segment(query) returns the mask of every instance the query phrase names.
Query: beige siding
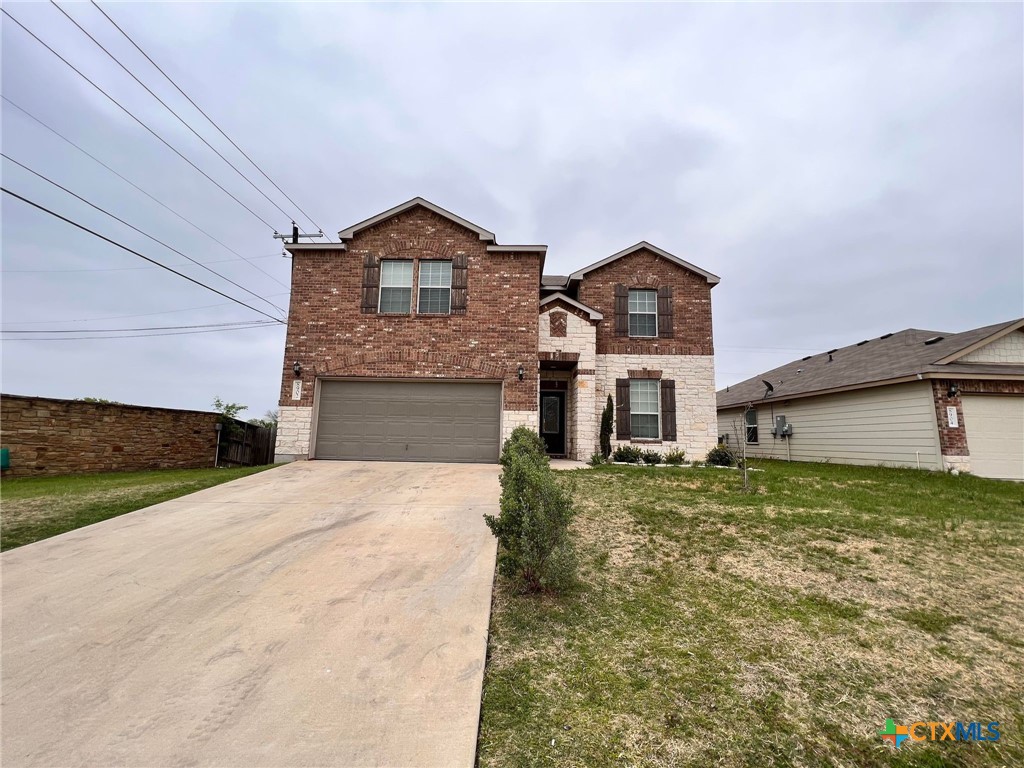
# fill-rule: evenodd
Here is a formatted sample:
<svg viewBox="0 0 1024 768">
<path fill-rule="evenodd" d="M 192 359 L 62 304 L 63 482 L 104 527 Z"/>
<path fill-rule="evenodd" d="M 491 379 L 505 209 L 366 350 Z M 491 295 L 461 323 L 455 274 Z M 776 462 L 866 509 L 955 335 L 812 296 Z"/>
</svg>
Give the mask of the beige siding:
<svg viewBox="0 0 1024 768">
<path fill-rule="evenodd" d="M 786 459 L 788 450 L 792 460 L 874 465 L 882 464 L 941 469 L 941 462 L 934 406 L 929 382 L 922 381 L 860 390 L 851 392 L 770 403 L 757 403 L 759 444 L 747 446 L 747 455 Z M 719 434 L 728 434 L 729 446 L 741 451 L 744 434 L 742 408 L 719 411 Z M 793 426 L 794 435 L 787 440 L 773 438 L 771 432 L 775 416 L 784 415 Z"/>
<path fill-rule="evenodd" d="M 962 400 L 963 416 L 967 434 L 971 472 L 980 476 L 1005 479 L 1024 480 L 1024 396 L 1010 396 L 965 395 Z"/>
</svg>

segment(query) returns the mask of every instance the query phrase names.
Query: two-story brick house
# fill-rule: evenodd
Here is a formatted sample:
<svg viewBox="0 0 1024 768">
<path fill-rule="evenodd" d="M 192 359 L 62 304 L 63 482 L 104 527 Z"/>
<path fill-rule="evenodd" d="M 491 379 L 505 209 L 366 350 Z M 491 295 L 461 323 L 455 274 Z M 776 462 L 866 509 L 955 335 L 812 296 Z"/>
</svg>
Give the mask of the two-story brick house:
<svg viewBox="0 0 1024 768">
<path fill-rule="evenodd" d="M 710 290 L 720 278 L 643 241 L 564 277 L 543 275 L 546 245 L 498 245 L 494 234 L 419 197 L 339 232 L 339 243 L 296 243 L 285 246 L 292 257 L 292 289 L 282 382 L 276 459 L 347 459 L 437 461 L 496 461 L 502 441 L 520 424 L 539 430 L 551 454 L 585 459 L 598 449 L 600 414 L 610 394 L 616 409 L 614 442 L 683 449 L 700 458 L 717 442 Z"/>
</svg>

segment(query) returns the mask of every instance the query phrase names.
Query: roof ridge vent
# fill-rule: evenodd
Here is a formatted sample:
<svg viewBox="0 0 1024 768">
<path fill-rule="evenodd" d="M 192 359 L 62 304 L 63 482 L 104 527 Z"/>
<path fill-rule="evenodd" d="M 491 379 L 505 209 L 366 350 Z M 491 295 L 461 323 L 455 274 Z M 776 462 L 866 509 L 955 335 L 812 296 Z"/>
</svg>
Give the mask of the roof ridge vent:
<svg viewBox="0 0 1024 768">
<path fill-rule="evenodd" d="M 858 343 L 855 345 L 859 347 L 869 343 L 870 340 L 864 340 Z"/>
<path fill-rule="evenodd" d="M 934 336 L 924 341 L 924 345 L 931 345 L 936 343 L 944 339 L 944 337 L 940 335 L 941 336 Z"/>
<path fill-rule="evenodd" d="M 809 355 L 802 358 L 802 361 L 805 361 L 811 359 L 811 357 L 813 356 Z"/>
<path fill-rule="evenodd" d="M 893 336 L 894 334 L 890 332 L 879 337 L 881 341 L 882 340 L 887 339 Z"/>
</svg>

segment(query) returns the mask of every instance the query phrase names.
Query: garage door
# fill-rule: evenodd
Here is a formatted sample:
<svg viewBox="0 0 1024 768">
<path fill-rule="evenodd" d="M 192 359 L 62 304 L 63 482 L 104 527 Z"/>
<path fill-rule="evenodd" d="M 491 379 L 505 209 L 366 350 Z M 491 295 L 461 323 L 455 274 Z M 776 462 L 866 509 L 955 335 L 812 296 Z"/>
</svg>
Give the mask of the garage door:
<svg viewBox="0 0 1024 768">
<path fill-rule="evenodd" d="M 316 432 L 315 459 L 462 462 L 496 462 L 499 454 L 501 384 L 459 382 L 323 381 L 320 386 L 318 418 Z"/>
<path fill-rule="evenodd" d="M 971 468 L 972 473 L 985 477 L 1024 480 L 1024 397 L 1008 396 L 964 396 L 962 401 Z"/>
</svg>

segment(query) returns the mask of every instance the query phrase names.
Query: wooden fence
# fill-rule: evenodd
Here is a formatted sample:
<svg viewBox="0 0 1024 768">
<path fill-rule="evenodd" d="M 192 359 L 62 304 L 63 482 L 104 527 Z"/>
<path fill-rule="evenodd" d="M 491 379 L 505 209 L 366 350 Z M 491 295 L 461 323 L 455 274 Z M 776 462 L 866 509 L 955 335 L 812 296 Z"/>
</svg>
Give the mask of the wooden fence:
<svg viewBox="0 0 1024 768">
<path fill-rule="evenodd" d="M 276 435 L 276 427 L 264 427 L 251 424 L 236 419 L 232 426 L 222 425 L 218 450 L 217 466 L 227 467 L 242 466 L 255 466 L 273 463 Z"/>
</svg>

